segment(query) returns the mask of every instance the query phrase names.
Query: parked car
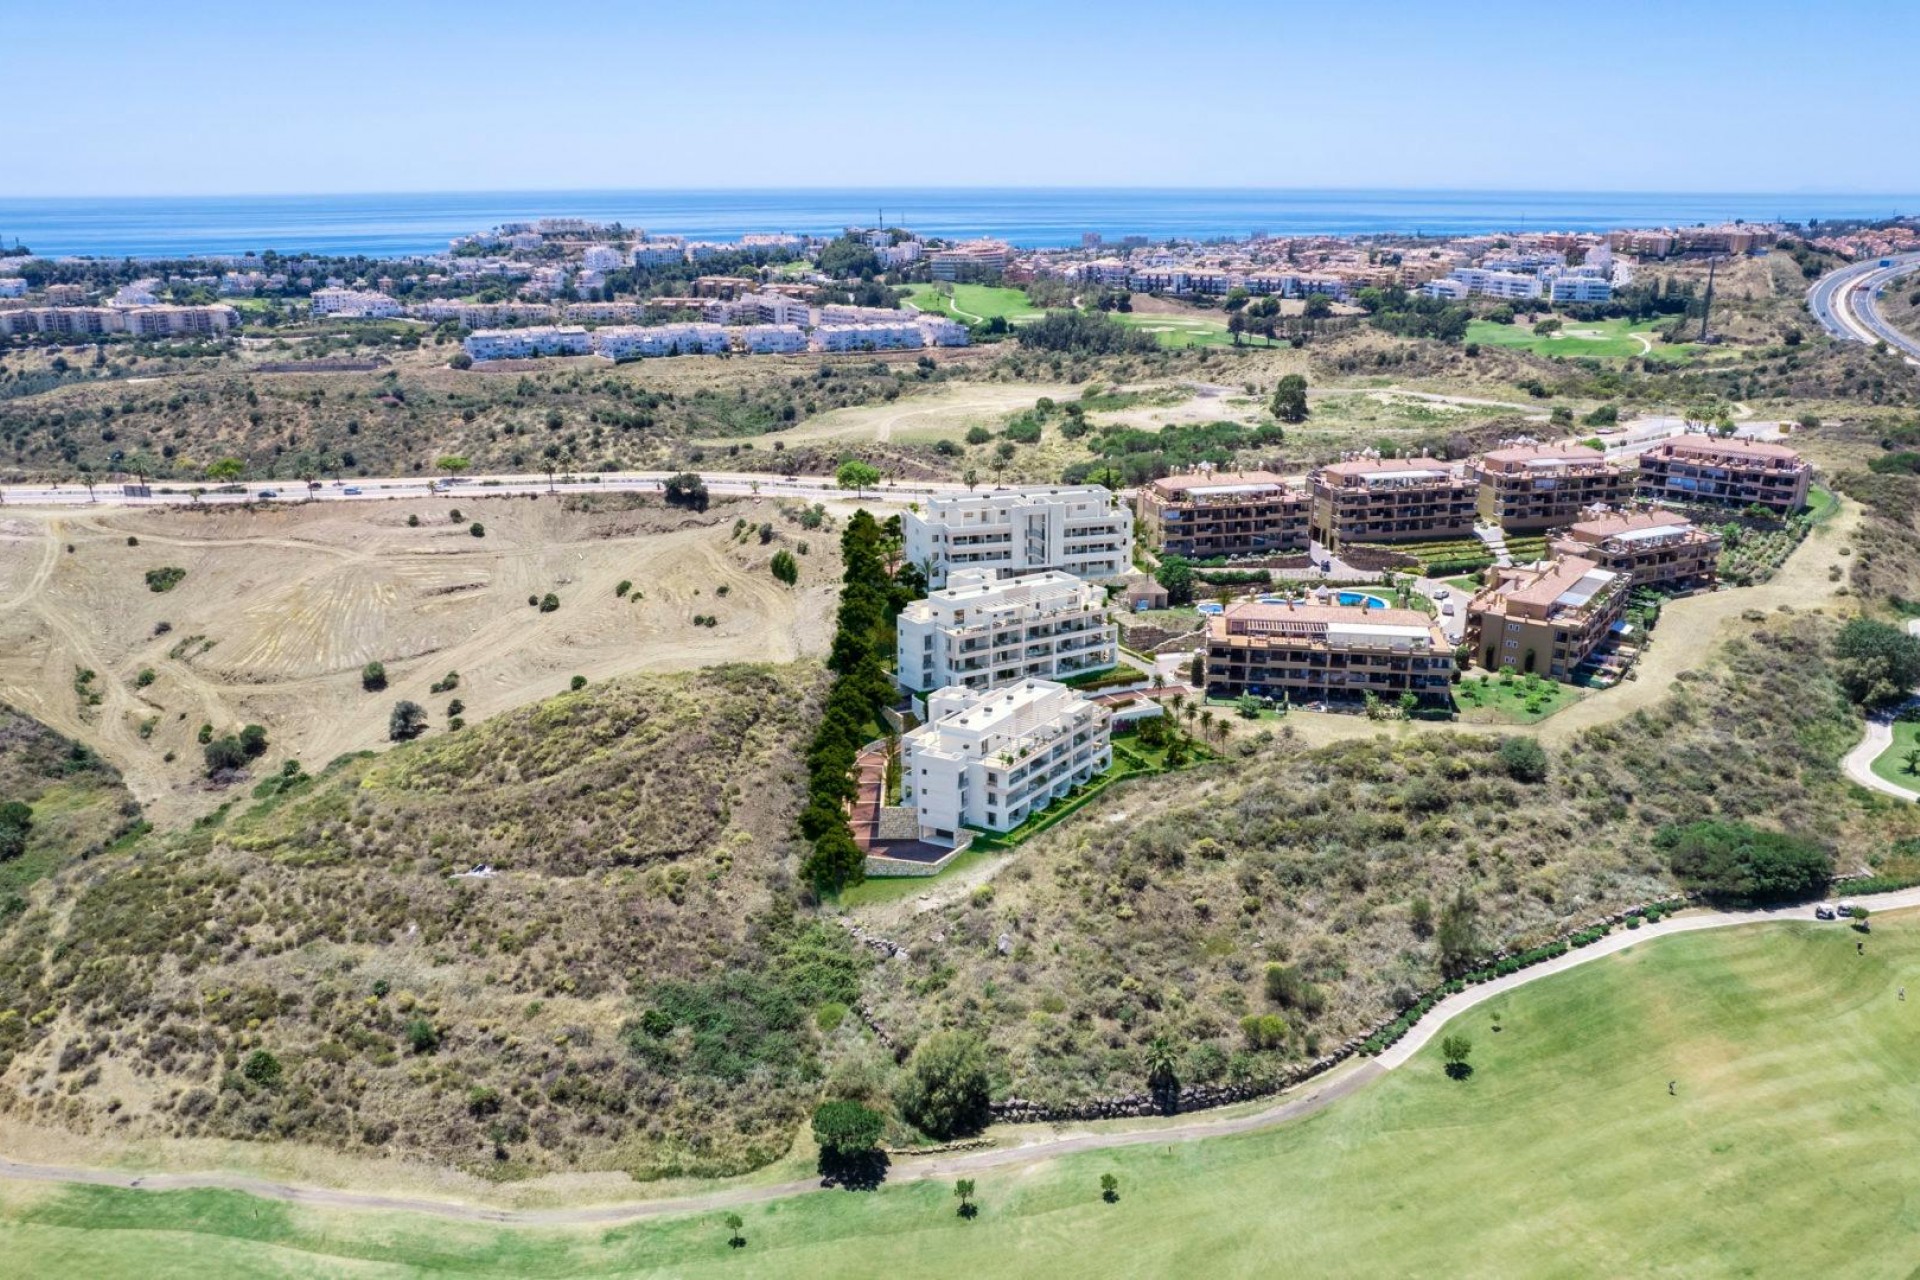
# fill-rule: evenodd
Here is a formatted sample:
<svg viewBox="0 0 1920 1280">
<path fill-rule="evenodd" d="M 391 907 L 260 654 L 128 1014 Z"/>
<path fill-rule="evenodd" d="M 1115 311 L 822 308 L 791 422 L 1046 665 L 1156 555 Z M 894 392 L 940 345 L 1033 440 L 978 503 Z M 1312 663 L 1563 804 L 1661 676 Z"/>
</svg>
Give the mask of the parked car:
<svg viewBox="0 0 1920 1280">
<path fill-rule="evenodd" d="M 1815 906 L 1814 913 L 1817 919 L 1824 920 L 1832 920 L 1836 918 L 1835 908 L 1830 904 L 1823 903 Z"/>
<path fill-rule="evenodd" d="M 1455 613 L 1455 606 L 1451 600 L 1446 600 L 1441 602 L 1441 612 L 1443 616 L 1452 617 Z"/>
<path fill-rule="evenodd" d="M 1433 595 L 1435 599 L 1443 601 L 1449 599 L 1452 593 L 1450 588 L 1442 587 L 1434 591 Z"/>
</svg>

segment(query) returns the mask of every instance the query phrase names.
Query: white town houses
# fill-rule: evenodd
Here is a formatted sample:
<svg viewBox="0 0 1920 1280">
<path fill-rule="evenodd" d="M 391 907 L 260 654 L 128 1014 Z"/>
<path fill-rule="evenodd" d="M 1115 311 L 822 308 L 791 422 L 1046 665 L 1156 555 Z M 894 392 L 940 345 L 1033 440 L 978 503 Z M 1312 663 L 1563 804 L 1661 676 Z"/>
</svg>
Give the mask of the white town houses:
<svg viewBox="0 0 1920 1280">
<path fill-rule="evenodd" d="M 1003 832 L 1104 772 L 1112 762 L 1107 709 L 1055 682 L 1029 679 L 1004 688 L 982 692 L 959 687 L 945 688 L 927 697 L 928 722 L 902 737 L 902 802 L 916 811 L 922 841 L 950 844 L 961 838 L 963 826 Z"/>
<path fill-rule="evenodd" d="M 907 606 L 897 619 L 897 672 L 901 687 L 917 693 L 956 685 L 979 692 L 1030 677 L 1054 679 L 1113 666 L 1117 660 L 1116 628 L 1106 615 L 1106 591 L 1081 579 L 1056 570 L 999 580 L 991 569 L 960 569 L 949 574 L 947 587 Z"/>
<path fill-rule="evenodd" d="M 925 570 L 931 589 L 946 587 L 951 571 L 968 568 L 990 569 L 1003 577 L 1056 569 L 1091 581 L 1119 577 L 1132 569 L 1134 515 L 1103 486 L 1086 485 L 1002 490 L 984 494 L 953 494 L 930 497 L 924 511 L 909 511 L 904 518 L 906 559 Z"/>
</svg>

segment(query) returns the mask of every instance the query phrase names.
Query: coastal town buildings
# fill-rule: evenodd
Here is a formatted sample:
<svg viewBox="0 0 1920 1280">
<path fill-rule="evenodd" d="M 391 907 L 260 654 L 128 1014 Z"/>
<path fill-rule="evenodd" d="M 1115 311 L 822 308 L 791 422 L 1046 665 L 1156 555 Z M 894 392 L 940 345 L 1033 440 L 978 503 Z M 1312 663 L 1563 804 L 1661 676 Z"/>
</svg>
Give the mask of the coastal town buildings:
<svg viewBox="0 0 1920 1280">
<path fill-rule="evenodd" d="M 1510 668 L 1518 674 L 1538 673 L 1561 681 L 1568 680 L 1623 623 L 1630 576 L 1578 555 L 1527 565 L 1489 567 L 1485 586 L 1474 595 L 1467 606 L 1465 642 L 1475 659 L 1489 672 Z"/>
<path fill-rule="evenodd" d="M 951 845 L 968 826 L 1003 833 L 1102 773 L 1111 765 L 1110 722 L 1107 709 L 1057 682 L 1029 679 L 991 691 L 949 686 L 926 698 L 927 722 L 901 737 L 901 795 L 903 805 L 915 810 L 921 840 Z"/>
<path fill-rule="evenodd" d="M 954 569 L 986 568 L 1003 577 L 1054 569 L 1096 582 L 1119 577 L 1131 569 L 1133 548 L 1133 513 L 1102 486 L 1085 485 L 995 490 L 989 493 L 937 494 L 927 499 L 924 510 L 910 510 L 902 517 L 906 559 L 924 570 L 931 589 L 945 588 Z"/>
<path fill-rule="evenodd" d="M 1688 434 L 1660 442 L 1640 454 L 1636 490 L 1639 497 L 1652 502 L 1705 504 L 1741 508 L 1758 505 L 1777 515 L 1790 515 L 1806 505 L 1813 469 L 1797 452 L 1786 446 L 1769 442 Z"/>
<path fill-rule="evenodd" d="M 1053 570 L 1001 579 L 990 569 L 968 569 L 951 572 L 946 587 L 906 606 L 897 619 L 897 671 L 900 685 L 917 693 L 955 685 L 986 690 L 1028 677 L 1056 679 L 1112 667 L 1117 660 L 1117 631 L 1106 615 L 1106 590 L 1072 575 Z"/>
<path fill-rule="evenodd" d="M 1468 471 L 1477 485 L 1476 510 L 1480 518 L 1514 532 L 1538 531 L 1565 524 L 1595 504 L 1618 505 L 1626 500 L 1633 486 L 1633 475 L 1608 462 L 1602 451 L 1587 446 L 1520 443 L 1492 449 L 1470 461 Z"/>
<path fill-rule="evenodd" d="M 1408 693 L 1423 699 L 1444 698 L 1456 661 L 1443 630 L 1426 614 L 1416 610 L 1330 603 L 1248 601 L 1231 605 L 1208 620 L 1205 650 L 1206 689 L 1209 696 L 1227 698 L 1248 695 L 1299 702 L 1361 700 L 1368 694 L 1390 701 Z"/>
<path fill-rule="evenodd" d="M 1446 540 L 1474 535 L 1478 483 L 1461 466 L 1429 457 L 1398 459 L 1357 456 L 1319 468 L 1308 476 L 1310 536 L 1331 551 L 1348 544 Z"/>
<path fill-rule="evenodd" d="M 1633 585 L 1669 589 L 1698 586 L 1709 588 L 1715 583 L 1722 539 L 1717 531 L 1696 525 L 1679 513 L 1661 509 L 1626 511 L 1598 508 L 1582 513 L 1581 518 L 1553 537 L 1549 547 L 1556 556 L 1585 558 L 1613 571 L 1631 574 Z"/>
<path fill-rule="evenodd" d="M 1165 554 L 1200 560 L 1301 552 L 1308 548 L 1308 495 L 1272 472 L 1257 471 L 1229 473 L 1206 471 L 1160 478 L 1140 488 L 1135 501 L 1138 535 Z"/>
</svg>

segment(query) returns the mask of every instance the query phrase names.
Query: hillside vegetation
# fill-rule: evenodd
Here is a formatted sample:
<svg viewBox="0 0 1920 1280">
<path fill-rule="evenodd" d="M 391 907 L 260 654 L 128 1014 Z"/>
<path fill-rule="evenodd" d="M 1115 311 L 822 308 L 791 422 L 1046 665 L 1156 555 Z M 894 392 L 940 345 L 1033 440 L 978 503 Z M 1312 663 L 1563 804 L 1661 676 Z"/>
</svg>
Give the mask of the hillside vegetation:
<svg viewBox="0 0 1920 1280">
<path fill-rule="evenodd" d="M 794 920 L 791 874 L 803 744 L 824 683 L 817 667 L 729 667 L 690 676 L 632 679 L 557 698 L 441 739 L 338 761 L 317 778 L 267 782 L 229 815 L 64 872 L 0 933 L 0 1108 L 24 1120 L 128 1135 L 283 1139 L 406 1155 L 503 1177 L 559 1168 L 624 1169 L 640 1176 L 741 1171 L 783 1153 L 813 1097 L 820 1044 L 817 1008 L 854 999 L 859 963 L 841 934 Z M 459 878 L 480 863 L 497 874 Z"/>
<path fill-rule="evenodd" d="M 141 812 L 115 770 L 92 751 L 13 709 L 0 705 L 0 806 L 26 806 L 25 824 L 0 818 L 0 826 L 13 829 L 0 832 L 0 921 L 26 910 L 28 886 L 75 859 L 96 855 L 137 827 Z"/>
<path fill-rule="evenodd" d="M 1491 736 L 1441 731 L 1302 750 L 1281 733 L 1246 759 L 1127 788 L 1086 821 L 1065 825 L 1025 846 L 964 901 L 877 925 L 913 957 L 868 992 L 878 1018 L 903 1040 L 949 1025 L 978 1033 L 998 1051 L 997 1093 L 1058 1103 L 1143 1090 L 1157 1065 L 1186 1085 L 1267 1080 L 1401 1010 L 1420 992 L 1498 950 L 1537 944 L 1616 909 L 1669 895 L 1676 885 L 1655 833 L 1708 816 L 1750 820 L 1823 841 L 1844 872 L 1891 856 L 1894 841 L 1920 831 L 1920 812 L 1867 799 L 1843 782 L 1835 764 L 1860 730 L 1828 667 L 1829 618 L 1781 614 L 1680 680 L 1654 708 L 1582 734 L 1566 748 L 1537 755 Z"/>
</svg>

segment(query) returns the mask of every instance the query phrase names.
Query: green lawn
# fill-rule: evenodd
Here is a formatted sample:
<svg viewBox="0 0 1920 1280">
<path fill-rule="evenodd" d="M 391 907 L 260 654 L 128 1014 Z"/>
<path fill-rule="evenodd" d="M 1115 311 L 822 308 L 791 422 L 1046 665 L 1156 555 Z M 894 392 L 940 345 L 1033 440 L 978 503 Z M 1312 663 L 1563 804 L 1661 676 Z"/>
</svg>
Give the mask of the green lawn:
<svg viewBox="0 0 1920 1280">
<path fill-rule="evenodd" d="M 1224 316 L 1111 312 L 1110 317 L 1126 326 L 1154 333 L 1160 344 L 1166 347 L 1218 346 L 1232 345 Z"/>
<path fill-rule="evenodd" d="M 1432 1043 L 1404 1068 L 1308 1119 L 1250 1136 L 1080 1154 L 1017 1170 L 976 1174 L 978 1218 L 959 1219 L 948 1180 L 889 1185 L 871 1194 L 827 1192 L 743 1208 L 745 1249 L 731 1250 L 717 1212 L 610 1228 L 514 1229 L 393 1213 L 351 1213 L 286 1205 L 221 1191 L 155 1193 L 0 1182 L 0 1241 L 14 1274 L 159 1279 L 235 1275 L 1044 1276 L 1061 1279 L 1175 1275 L 1444 1276 L 1908 1276 L 1920 1248 L 1920 1169 L 1910 1137 L 1920 1123 L 1920 1000 L 1898 1002 L 1897 987 L 1920 987 L 1920 923 L 1881 918 L 1859 956 L 1848 928 L 1808 923 L 1664 937 L 1524 988 L 1463 1015 L 1451 1029 L 1472 1038 L 1471 1077 L 1450 1080 Z M 1120 1179 L 1118 1203 L 1102 1203 L 1097 1179 L 1110 1171 Z"/>
<path fill-rule="evenodd" d="M 1476 722 L 1520 724 L 1536 723 L 1562 710 L 1585 695 L 1581 689 L 1536 676 L 1531 686 L 1526 676 L 1515 676 L 1509 685 L 1496 675 L 1484 679 L 1477 676 L 1464 677 L 1455 689 L 1455 699 L 1465 721 Z"/>
<path fill-rule="evenodd" d="M 1920 776 L 1907 771 L 1904 759 L 1907 752 L 1920 746 L 1920 722 L 1898 721 L 1893 726 L 1893 744 L 1872 762 L 1872 770 L 1877 776 L 1901 788 L 1920 794 Z"/>
<path fill-rule="evenodd" d="M 1509 325 L 1480 320 L 1469 323 L 1466 340 L 1477 344 L 1527 350 L 1537 355 L 1615 359 L 1644 356 L 1660 362 L 1684 363 L 1697 357 L 1700 348 L 1692 344 L 1662 344 L 1653 325 L 1621 318 L 1598 321 L 1564 320 L 1562 331 L 1551 335 L 1535 334 L 1532 326 L 1522 321 Z"/>
<path fill-rule="evenodd" d="M 1000 316 L 1012 321 L 1044 314 L 1033 305 L 1022 289 L 971 284 L 952 284 L 950 298 L 942 288 L 929 283 L 912 286 L 909 298 L 915 306 L 926 311 L 945 313 L 970 324 Z"/>
</svg>

